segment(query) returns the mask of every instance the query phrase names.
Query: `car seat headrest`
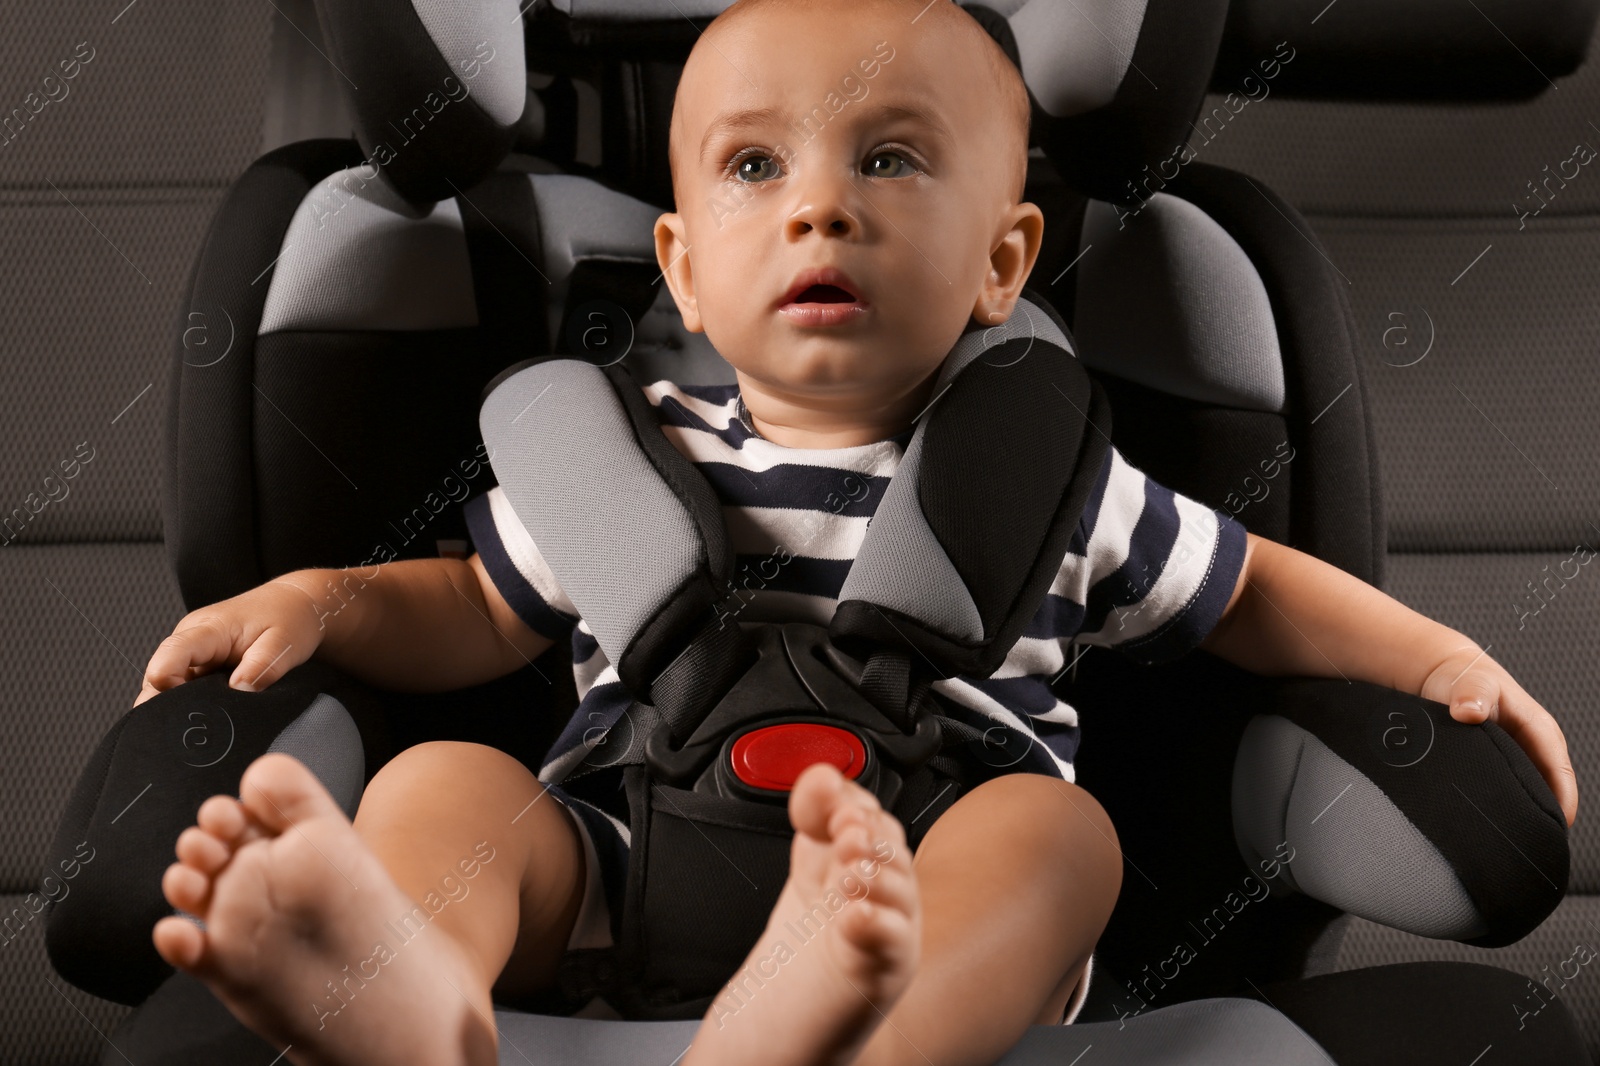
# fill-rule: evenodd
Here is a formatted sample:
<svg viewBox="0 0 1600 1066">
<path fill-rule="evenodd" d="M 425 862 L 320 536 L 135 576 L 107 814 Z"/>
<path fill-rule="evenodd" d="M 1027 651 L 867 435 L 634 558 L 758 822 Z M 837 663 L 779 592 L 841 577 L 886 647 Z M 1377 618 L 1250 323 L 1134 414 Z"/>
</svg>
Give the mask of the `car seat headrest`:
<svg viewBox="0 0 1600 1066">
<path fill-rule="evenodd" d="M 703 28 L 730 4 L 725 0 L 543 0 L 520 14 L 518 0 L 484 0 L 459 6 L 438 0 L 415 0 L 399 12 L 379 11 L 374 0 L 318 0 L 319 16 L 334 64 L 350 84 L 357 138 L 370 161 L 402 196 L 418 207 L 458 194 L 498 164 L 523 130 L 535 144 L 542 107 L 529 108 L 528 67 L 552 72 L 631 62 L 658 68 L 682 64 Z M 1068 182 L 1089 195 L 1124 203 L 1137 199 L 1130 187 L 1143 167 L 1182 142 L 1204 98 L 1224 25 L 1226 0 L 975 0 L 962 4 L 1020 67 L 1034 102 L 1034 143 L 1044 148 Z M 639 153 L 641 159 L 607 159 L 607 171 L 633 177 L 622 185 L 653 200 L 650 190 L 668 189 L 665 122 L 675 75 L 635 87 L 629 115 L 608 113 L 604 125 L 659 130 L 651 135 L 606 134 L 607 153 Z"/>
<path fill-rule="evenodd" d="M 1208 85 L 1227 10 L 1227 0 L 971 0 L 960 5 L 980 23 L 1019 66 L 1034 102 L 1034 143 L 1045 149 L 1069 183 L 1092 195 L 1125 203 L 1134 199 L 1127 186 L 1145 164 L 1167 154 L 1185 138 Z M 628 59 L 683 63 L 703 27 L 730 5 L 727 0 L 547 0 L 529 11 L 531 57 L 537 66 L 542 57 L 596 61 Z M 644 160 L 642 168 L 666 174 L 665 132 L 656 143 L 641 136 L 640 144 L 658 158 Z"/>
<path fill-rule="evenodd" d="M 476 184 L 500 163 L 515 139 L 526 109 L 528 88 L 523 29 L 517 0 L 477 0 L 471 3 L 421 0 L 395 5 L 369 0 L 317 0 L 318 17 L 331 62 L 345 81 L 355 124 L 354 134 L 368 162 L 396 192 L 420 210 Z"/>
<path fill-rule="evenodd" d="M 1076 273 L 1075 333 L 1085 365 L 1181 398 L 1230 408 L 1277 413 L 1285 411 L 1287 391 L 1278 328 L 1266 286 L 1249 256 L 1226 230 L 1194 203 L 1159 192 L 1139 209 L 1124 209 L 1094 200 L 1088 206 L 1079 244 L 1096 252 Z"/>
<path fill-rule="evenodd" d="M 1285 96 L 1377 100 L 1512 100 L 1536 96 L 1551 87 L 1554 79 L 1572 73 L 1583 62 L 1600 7 L 1600 0 L 1554 0 L 1542 3 L 1511 0 L 1335 0 L 1331 3 L 1287 4 L 1277 0 L 1232 0 L 1213 83 L 1216 92 L 1252 91 L 1245 79 L 1263 82 L 1260 61 L 1271 59 L 1282 41 L 1294 50 L 1292 74 L 1270 87 Z"/>
<path fill-rule="evenodd" d="M 1226 0 L 992 0 L 963 4 L 1019 65 L 1033 101 L 1033 137 L 1068 184 L 1097 199 L 1127 204 L 1143 199 L 1135 187 L 1142 172 L 1188 139 L 1192 122 L 1204 100 L 1226 16 Z"/>
</svg>

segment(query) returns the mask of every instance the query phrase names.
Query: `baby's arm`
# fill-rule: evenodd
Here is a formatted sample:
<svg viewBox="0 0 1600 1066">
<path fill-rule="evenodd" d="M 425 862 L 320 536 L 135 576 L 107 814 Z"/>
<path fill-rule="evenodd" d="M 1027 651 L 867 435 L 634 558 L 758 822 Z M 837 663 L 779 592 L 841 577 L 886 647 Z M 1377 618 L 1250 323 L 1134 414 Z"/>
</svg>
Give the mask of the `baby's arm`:
<svg viewBox="0 0 1600 1066">
<path fill-rule="evenodd" d="M 1253 534 L 1248 536 L 1244 565 L 1224 614 L 1200 647 L 1253 672 L 1269 675 L 1334 676 L 1367 681 L 1449 705 L 1452 716 L 1462 722 L 1496 721 L 1528 754 L 1558 800 L 1569 825 L 1574 821 L 1579 798 L 1565 737 L 1552 716 L 1470 638 L 1403 605 L 1367 583 L 1315 557 Z"/>
<path fill-rule="evenodd" d="M 314 655 L 368 684 L 396 691 L 447 691 L 488 682 L 531 662 L 553 644 L 551 638 L 533 630 L 511 609 L 475 554 L 469 559 L 424 559 L 396 561 L 369 568 L 298 570 L 185 616 L 151 658 L 136 705 L 177 684 L 225 665 L 236 664 L 229 686 L 259 691 Z"/>
<path fill-rule="evenodd" d="M 356 570 L 303 570 L 279 578 L 300 588 L 320 604 L 328 604 L 338 615 L 324 618 L 326 632 L 318 657 L 361 680 L 396 691 L 438 692 L 474 686 L 505 675 L 530 663 L 551 646 L 551 639 L 529 628 L 508 604 L 486 572 L 476 552 L 468 559 L 414 559 L 381 564 L 377 576 L 362 585 Z M 337 600 L 326 586 L 330 580 L 343 594 Z M 353 577 L 354 595 L 344 592 L 343 582 Z"/>
</svg>

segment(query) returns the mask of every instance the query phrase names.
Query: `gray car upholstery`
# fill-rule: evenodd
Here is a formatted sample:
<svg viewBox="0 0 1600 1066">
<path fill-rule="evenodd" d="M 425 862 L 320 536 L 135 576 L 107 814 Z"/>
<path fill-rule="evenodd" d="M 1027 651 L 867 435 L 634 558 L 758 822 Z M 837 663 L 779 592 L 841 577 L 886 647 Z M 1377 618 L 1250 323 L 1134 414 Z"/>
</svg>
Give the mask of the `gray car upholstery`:
<svg viewBox="0 0 1600 1066">
<path fill-rule="evenodd" d="M 1556 717 L 1568 739 L 1582 795 L 1572 830 L 1569 895 L 1541 927 L 1515 945 L 1489 950 L 1402 933 L 1363 919 L 1353 920 L 1335 965 L 1341 970 L 1422 959 L 1485 962 L 1527 975 L 1526 1011 L 1558 998 L 1577 1014 L 1592 1053 L 1600 1058 L 1600 987 L 1583 964 L 1600 944 L 1600 822 L 1589 805 L 1600 762 L 1600 723 L 1592 708 L 1600 685 L 1600 586 L 1587 564 L 1600 538 L 1600 441 L 1593 414 L 1600 331 L 1600 182 L 1575 147 L 1600 148 L 1600 79 L 1595 40 L 1586 43 L 1591 61 L 1566 78 L 1510 21 L 1495 20 L 1512 39 L 1496 36 L 1499 63 L 1522 66 L 1545 90 L 1537 99 L 1499 103 L 1352 102 L 1295 98 L 1295 62 L 1283 68 L 1270 98 L 1252 104 L 1192 142 L 1198 158 L 1255 175 L 1304 212 L 1332 261 L 1345 274 L 1369 377 L 1389 527 L 1385 592 L 1474 638 Z M 1360 9 L 1341 2 L 1324 16 L 1338 43 L 1364 31 Z M 1206 105 L 1228 114 L 1220 87 Z"/>
<path fill-rule="evenodd" d="M 22 925 L 0 943 L 0 1062 L 93 1062 L 127 1008 L 91 997 L 61 979 L 48 965 L 37 906 L 53 888 L 41 883 L 53 830 L 69 790 L 96 743 L 133 701 L 146 660 L 183 610 L 163 549 L 158 485 L 165 370 L 174 329 L 220 325 L 185 318 L 177 302 L 197 244 L 228 183 L 261 151 L 275 12 L 269 5 L 218 5 L 195 2 L 107 4 L 67 1 L 6 5 L 0 45 L 0 183 L 0 298 L 7 309 L 0 319 L 0 514 L 44 504 L 38 513 L 0 537 L 0 672 L 7 680 L 0 690 L 0 912 Z"/>
<path fill-rule="evenodd" d="M 1054 1028 L 1035 1025 L 996 1066 L 1064 1066 L 1082 1060 L 1093 1062 L 1113 1066 L 1334 1066 L 1334 1062 L 1298 1027 L 1265 1004 L 1239 999 L 1194 1000 L 1123 1022 L 1109 1021 Z M 502 1043 L 499 1062 L 504 1066 L 535 1060 L 549 1066 L 582 1066 L 602 1062 L 671 1062 L 686 1050 L 699 1022 L 646 1022 L 562 1021 L 534 1015 L 496 1012 Z"/>
</svg>

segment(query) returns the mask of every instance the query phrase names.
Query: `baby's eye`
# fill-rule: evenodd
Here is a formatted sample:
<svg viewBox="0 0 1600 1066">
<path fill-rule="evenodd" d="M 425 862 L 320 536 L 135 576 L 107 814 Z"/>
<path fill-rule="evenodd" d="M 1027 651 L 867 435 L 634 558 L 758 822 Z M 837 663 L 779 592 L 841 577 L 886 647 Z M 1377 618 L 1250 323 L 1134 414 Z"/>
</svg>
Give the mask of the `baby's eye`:
<svg viewBox="0 0 1600 1066">
<path fill-rule="evenodd" d="M 870 176 L 892 178 L 902 176 L 914 165 L 901 153 L 894 150 L 884 150 L 874 154 L 869 160 L 867 165 Z M 880 160 L 890 159 L 888 167 L 880 167 L 876 165 Z"/>
<path fill-rule="evenodd" d="M 735 164 L 735 177 L 741 181 L 757 182 L 777 176 L 777 163 L 769 156 L 752 153 L 739 158 Z"/>
</svg>

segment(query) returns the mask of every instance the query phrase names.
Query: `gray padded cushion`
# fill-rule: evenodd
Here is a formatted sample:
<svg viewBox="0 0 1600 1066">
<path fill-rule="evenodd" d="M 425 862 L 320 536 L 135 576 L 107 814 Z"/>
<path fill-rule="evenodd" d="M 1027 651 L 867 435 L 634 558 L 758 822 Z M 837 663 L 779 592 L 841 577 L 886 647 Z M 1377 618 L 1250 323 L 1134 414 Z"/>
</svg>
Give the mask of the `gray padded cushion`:
<svg viewBox="0 0 1600 1066">
<path fill-rule="evenodd" d="M 1014 12 L 1001 11 L 1009 17 L 1028 88 L 1046 114 L 1059 119 L 1085 113 L 1111 103 L 1127 74 L 1146 11 L 1146 0 L 1104 0 L 1062 3 L 1051 0 L 1029 0 L 1014 5 Z M 990 4 L 998 10 L 1006 5 Z"/>
<path fill-rule="evenodd" d="M 1046 114 L 1059 118 L 1085 113 L 1108 104 L 1115 96 L 1129 68 L 1146 12 L 1146 0 L 979 0 L 1010 20 L 1027 86 Z M 552 7 L 574 18 L 614 21 L 652 21 L 711 18 L 729 7 L 728 0 L 552 0 Z"/>
<path fill-rule="evenodd" d="M 910 442 L 838 593 L 837 601 L 864 600 L 931 623 L 933 631 L 968 644 L 977 644 L 984 637 L 982 621 L 970 591 L 930 527 L 916 499 L 923 437 L 919 431 Z"/>
<path fill-rule="evenodd" d="M 478 325 L 478 315 L 459 205 L 453 197 L 439 202 L 426 214 L 412 208 L 364 164 L 332 174 L 307 193 L 284 236 L 279 259 L 273 267 L 259 333 L 290 330 L 416 330 L 466 328 Z M 580 176 L 529 173 L 540 224 L 545 273 L 552 283 L 541 295 L 547 301 L 552 344 L 559 330 L 569 277 L 577 261 L 592 258 L 655 263 L 653 229 L 661 210 Z M 679 338 L 687 336 L 680 324 L 675 332 Z"/>
<path fill-rule="evenodd" d="M 693 333 L 686 330 L 668 286 L 660 284 L 655 301 L 635 327 L 634 344 L 626 359 L 637 380 L 645 383 L 666 379 L 682 384 L 735 384 L 735 369 L 714 349 L 704 331 Z"/>
<path fill-rule="evenodd" d="M 459 328 L 478 324 L 459 206 L 452 197 L 428 213 L 419 213 L 376 177 L 376 168 L 363 165 L 332 173 L 306 194 L 281 245 L 285 250 L 274 267 L 261 332 L 290 329 L 396 329 Z M 569 275 L 578 259 L 597 258 L 655 263 L 653 228 L 661 210 L 585 178 L 537 171 L 528 174 L 541 224 L 544 270 L 552 284 L 544 294 L 550 314 L 551 341 L 557 336 Z M 368 258 L 380 254 L 391 261 L 381 275 L 366 277 Z M 334 299 L 324 294 L 327 285 L 356 286 L 351 299 Z M 301 126 L 301 133 L 330 136 L 328 128 Z M 676 335 L 687 336 L 679 324 Z"/>
<path fill-rule="evenodd" d="M 702 554 L 699 536 L 686 509 L 636 448 L 631 427 L 608 381 L 597 368 L 568 359 L 529 366 L 501 382 L 485 403 L 479 419 L 500 484 L 610 661 L 617 663 L 638 632 L 692 575 Z M 954 639 L 976 644 L 986 636 L 972 596 L 925 520 L 916 494 L 923 422 L 907 447 L 898 476 L 892 479 L 838 596 L 840 600 L 859 599 L 893 608 Z M 1072 351 L 1064 335 L 1039 307 L 1023 298 L 1005 324 L 963 334 L 946 358 L 931 392 L 934 402 L 957 372 L 985 351 L 1013 339 L 1035 337 Z M 653 565 L 642 572 L 614 566 L 616 558 L 651 559 Z M 596 495 L 595 483 L 617 486 L 614 493 Z M 611 530 L 610 542 L 593 537 L 594 529 Z"/>
<path fill-rule="evenodd" d="M 1168 194 L 1156 193 L 1136 214 L 1096 200 L 1089 203 L 1080 239 L 1074 331 L 1085 365 L 1188 399 L 1259 411 L 1282 412 L 1285 402 L 1285 381 L 1277 330 L 1270 302 L 1259 274 L 1237 242 L 1197 206 Z"/>
<path fill-rule="evenodd" d="M 986 636 L 973 598 L 925 519 L 916 494 L 925 422 L 919 422 L 895 475 L 891 480 L 837 596 L 840 603 L 855 598 L 893 609 L 920 621 L 938 633 L 968 643 L 977 643 Z M 930 393 L 933 405 L 951 379 L 982 352 L 1014 339 L 1038 337 L 1071 353 L 1072 347 L 1050 317 L 1029 300 L 1019 299 L 1012 315 L 998 327 L 964 333 L 942 365 Z"/>
<path fill-rule="evenodd" d="M 526 63 L 519 0 L 479 0 L 470 4 L 453 0 L 412 0 L 415 12 L 449 66 L 458 76 L 463 72 L 462 62 L 470 63 L 479 55 L 479 43 L 486 42 L 493 51 L 493 62 L 479 62 L 477 76 L 466 82 L 475 100 L 497 122 L 506 127 L 515 124 L 522 113 L 527 94 Z"/>
<path fill-rule="evenodd" d="M 1282 1014 L 1255 1000 L 1214 998 L 1195 1000 L 1130 1016 L 1126 1020 L 1053 1026 L 1030 1026 L 1016 1046 L 998 1061 L 997 1066 L 1071 1066 L 1079 1061 L 1096 1066 L 1337 1066 L 1313 1039 Z M 501 1010 L 494 1013 L 500 1036 L 499 1062 L 504 1066 L 522 1066 L 535 1060 L 542 1066 L 590 1066 L 595 1063 L 674 1063 L 683 1055 L 700 1023 L 694 1020 L 669 1022 L 630 1022 L 546 1017 Z"/>
<path fill-rule="evenodd" d="M 1425 936 L 1465 940 L 1488 930 L 1457 876 L 1436 848 L 1372 781 L 1334 753 L 1316 737 L 1283 717 L 1265 714 L 1252 719 L 1242 734 L 1231 787 L 1235 840 L 1250 871 L 1260 870 L 1286 840 L 1293 856 L 1276 866 L 1280 875 L 1269 882 L 1274 895 L 1294 889 L 1350 913 Z"/>
<path fill-rule="evenodd" d="M 465 328 L 479 323 L 460 209 L 454 198 L 441 201 L 425 214 L 414 209 L 364 165 L 331 174 L 308 193 L 291 220 L 276 263 L 260 282 L 269 286 L 259 333 L 301 330 L 419 330 Z M 653 229 L 661 210 L 584 178 L 558 174 L 528 173 L 539 218 L 545 273 L 551 284 L 535 295 L 546 299 L 551 345 L 558 337 L 571 273 L 579 260 L 596 259 L 634 262 L 656 269 Z M 705 334 L 687 331 L 668 287 L 659 281 L 655 302 L 636 325 L 629 366 L 643 383 L 667 378 L 683 384 L 725 384 L 735 382 L 733 368 L 715 351 Z M 55 515 L 48 507 L 33 524 L 38 528 Z"/>
<path fill-rule="evenodd" d="M 601 369 L 575 360 L 551 360 L 528 367 L 502 381 L 481 407 L 480 424 L 495 473 L 512 505 L 610 661 L 618 664 L 633 636 L 692 574 L 704 552 L 691 516 L 634 441 L 632 423 Z M 617 566 L 618 559 L 649 560 L 649 566 Z M 615 487 L 615 491 L 595 493 L 596 483 Z M 610 537 L 596 537 L 596 530 L 609 531 Z"/>
<path fill-rule="evenodd" d="M 268 752 L 285 752 L 297 758 L 311 770 L 347 815 L 353 819 L 363 790 L 365 756 L 359 730 L 343 704 L 327 693 L 320 693 L 310 706 L 283 730 L 268 748 Z"/>
<path fill-rule="evenodd" d="M 336 172 L 311 189 L 291 219 L 270 277 L 259 334 L 293 330 L 422 330 L 464 328 L 476 325 L 478 317 L 459 206 L 454 198 L 437 202 L 427 214 L 415 211 L 377 175 L 377 168 L 363 165 Z"/>
<path fill-rule="evenodd" d="M 583 177 L 568 175 L 539 175 L 531 178 L 539 215 L 546 261 L 544 269 L 552 284 L 550 296 L 552 330 L 558 328 L 565 299 L 567 282 L 576 261 L 585 258 L 609 258 L 656 263 L 653 227 L 663 212 L 658 208 Z"/>
</svg>

